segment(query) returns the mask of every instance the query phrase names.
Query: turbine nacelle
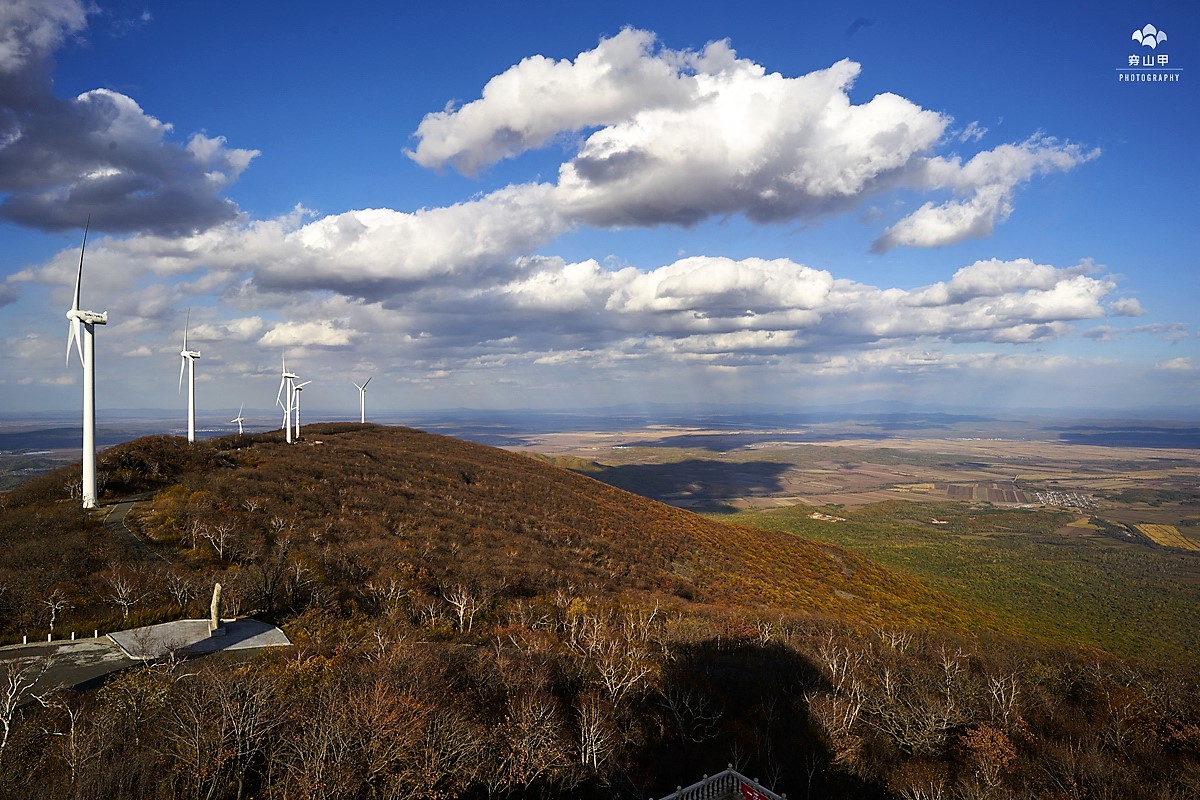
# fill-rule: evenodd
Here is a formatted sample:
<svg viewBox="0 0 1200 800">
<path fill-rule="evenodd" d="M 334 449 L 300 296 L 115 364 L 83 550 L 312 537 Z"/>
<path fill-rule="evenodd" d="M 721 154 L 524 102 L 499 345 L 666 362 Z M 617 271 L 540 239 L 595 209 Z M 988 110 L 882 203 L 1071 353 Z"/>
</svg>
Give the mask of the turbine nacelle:
<svg viewBox="0 0 1200 800">
<path fill-rule="evenodd" d="M 82 340 L 80 328 L 85 325 L 107 324 L 108 316 L 106 311 L 100 313 L 72 308 L 66 312 L 66 317 L 69 321 L 68 338 L 66 349 L 66 360 L 69 364 L 69 355 L 73 343 L 82 364 L 83 363 Z"/>
<path fill-rule="evenodd" d="M 97 312 L 85 310 L 71 309 L 66 312 L 66 316 L 68 320 L 80 322 L 84 324 L 107 324 L 108 320 L 108 312 Z"/>
</svg>

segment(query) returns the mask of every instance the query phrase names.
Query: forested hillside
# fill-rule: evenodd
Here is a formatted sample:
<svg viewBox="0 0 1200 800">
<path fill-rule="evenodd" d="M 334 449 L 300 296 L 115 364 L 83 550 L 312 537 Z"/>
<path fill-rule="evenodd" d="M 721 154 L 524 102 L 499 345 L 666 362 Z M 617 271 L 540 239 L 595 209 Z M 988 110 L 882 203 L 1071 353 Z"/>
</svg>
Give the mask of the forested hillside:
<svg viewBox="0 0 1200 800">
<path fill-rule="evenodd" d="M 213 658 L 138 668 L 87 692 L 64 691 L 1 714 L 0 794 L 7 797 L 649 797 L 733 764 L 793 797 L 1188 797 L 1200 792 L 1200 703 L 1194 676 L 1184 668 L 1126 663 L 1101 652 L 1021 642 L 990 615 L 945 597 L 909 575 L 787 533 L 730 526 L 646 500 L 527 457 L 408 429 L 339 425 L 308 427 L 304 442 L 288 447 L 277 433 L 188 443 L 175 437 L 146 438 L 112 448 L 101 455 L 102 503 L 142 497 L 121 524 L 77 507 L 78 467 L 47 474 L 5 495 L 0 527 L 1 634 L 13 642 L 22 635 L 121 628 L 203 613 L 213 582 L 222 581 L 229 606 L 282 624 L 296 646 L 242 663 Z"/>
</svg>

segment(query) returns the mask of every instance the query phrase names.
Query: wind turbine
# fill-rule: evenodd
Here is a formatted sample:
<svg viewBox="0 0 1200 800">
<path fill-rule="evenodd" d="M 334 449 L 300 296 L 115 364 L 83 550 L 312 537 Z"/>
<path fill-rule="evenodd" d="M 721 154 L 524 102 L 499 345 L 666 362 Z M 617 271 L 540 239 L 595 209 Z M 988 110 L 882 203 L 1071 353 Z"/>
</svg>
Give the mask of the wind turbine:
<svg viewBox="0 0 1200 800">
<path fill-rule="evenodd" d="M 242 415 L 244 407 L 244 401 L 239 408 L 239 413 L 236 418 L 229 421 L 231 424 L 234 423 L 238 424 L 239 430 L 239 435 L 243 435 L 243 425 L 244 419 Z"/>
<path fill-rule="evenodd" d="M 294 396 L 294 401 L 293 403 L 295 415 L 295 436 L 298 441 L 300 434 L 300 394 L 304 386 L 308 385 L 312 381 L 308 381 L 297 385 L 293 388 Z"/>
<path fill-rule="evenodd" d="M 80 301 L 83 261 L 90 221 L 89 216 L 85 229 L 72 306 L 66 313 L 69 325 L 66 359 L 68 363 L 72 343 L 74 342 L 83 368 L 83 385 L 82 502 L 85 509 L 95 508 L 97 496 L 96 477 L 95 419 L 94 325 L 108 323 L 108 313 L 80 310 Z"/>
<path fill-rule="evenodd" d="M 284 355 L 281 377 L 281 382 L 277 398 L 277 404 L 284 410 L 283 425 L 286 431 L 286 441 L 289 445 L 293 442 L 291 421 L 294 395 L 294 381 L 299 377 L 295 374 L 288 372 L 286 368 L 286 358 Z M 286 388 L 286 405 L 283 401 Z"/>
<path fill-rule="evenodd" d="M 365 423 L 365 393 L 366 387 L 374 376 L 370 376 L 361 386 L 352 381 L 358 390 L 360 397 L 360 423 Z"/>
<path fill-rule="evenodd" d="M 194 371 L 195 361 L 201 357 L 200 352 L 187 350 L 187 332 L 190 321 L 190 308 L 185 321 L 182 350 L 180 351 L 181 359 L 181 365 L 179 379 L 179 389 L 181 390 L 185 364 L 188 369 L 189 392 L 188 399 L 188 440 L 190 444 L 195 441 L 195 389 L 194 382 L 195 378 Z"/>
</svg>

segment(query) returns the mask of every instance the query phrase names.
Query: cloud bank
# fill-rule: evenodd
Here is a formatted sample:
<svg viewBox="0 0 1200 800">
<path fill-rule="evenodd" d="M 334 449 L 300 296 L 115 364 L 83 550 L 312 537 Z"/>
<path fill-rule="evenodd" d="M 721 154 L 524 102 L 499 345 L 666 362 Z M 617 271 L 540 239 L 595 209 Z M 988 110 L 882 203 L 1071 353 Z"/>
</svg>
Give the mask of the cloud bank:
<svg viewBox="0 0 1200 800">
<path fill-rule="evenodd" d="M 257 154 L 257 150 L 229 148 L 223 137 L 194 133 L 183 144 L 171 139 L 172 126 L 148 114 L 131 97 L 101 87 L 68 99 L 54 97 L 50 77 L 51 56 L 67 37 L 81 33 L 93 8 L 75 0 L 7 0 L 0 8 L 0 197 L 0 217 L 24 226 L 50 231 L 80 228 L 90 215 L 93 229 L 114 232 L 150 232 L 177 235 L 205 229 L 238 217 L 238 207 L 223 195 Z"/>
<path fill-rule="evenodd" d="M 580 227 L 688 226 L 737 215 L 761 226 L 808 221 L 847 212 L 901 189 L 921 205 L 887 224 L 872 249 L 940 246 L 986 236 L 1013 213 L 1019 188 L 1038 177 L 1074 169 L 1099 153 L 1043 135 L 961 156 L 946 147 L 978 143 L 986 132 L 975 123 L 954 131 L 951 118 L 889 92 L 858 102 L 850 96 L 862 67 L 847 60 L 791 78 L 740 57 L 724 40 L 693 52 L 661 48 L 650 32 L 628 29 L 569 60 L 532 56 L 486 82 L 478 100 L 425 115 L 408 158 L 423 167 L 479 174 L 491 165 L 555 143 L 570 150 L 551 180 L 516 183 L 443 207 L 404 211 L 373 207 L 320 216 L 301 208 L 276 219 L 246 220 L 223 194 L 257 155 L 201 133 L 176 144 L 171 129 L 124 95 L 100 88 L 66 101 L 51 97 L 47 72 L 51 51 L 86 26 L 81 5 L 61 0 L 51 4 L 17 4 L 3 12 L 25 20 L 0 46 L 0 216 L 37 228 L 70 228 L 95 208 L 100 228 L 137 234 L 89 244 L 89 276 L 105 275 L 95 307 L 109 309 L 114 322 L 104 334 L 132 354 L 177 348 L 175 328 L 163 348 L 149 344 L 182 306 L 195 304 L 195 340 L 299 352 L 339 370 L 400 363 L 427 382 L 464 371 L 634 369 L 646 376 L 673 365 L 713 371 L 800 369 L 813 376 L 991 369 L 1043 369 L 1054 361 L 1012 352 L 1015 346 L 1037 347 L 1070 337 L 1080 322 L 1145 313 L 1136 299 L 1116 296 L 1116 280 L 1088 262 L 1062 267 L 1026 259 L 972 260 L 945 280 L 915 287 L 870 285 L 841 274 L 786 258 L 729 258 L 716 254 L 614 269 L 596 259 L 566 260 L 543 252 L 559 237 Z M 0 305 L 25 281 L 69 287 L 78 253 L 69 250 L 0 284 Z M 229 368 L 253 372 L 252 357 Z"/>
</svg>

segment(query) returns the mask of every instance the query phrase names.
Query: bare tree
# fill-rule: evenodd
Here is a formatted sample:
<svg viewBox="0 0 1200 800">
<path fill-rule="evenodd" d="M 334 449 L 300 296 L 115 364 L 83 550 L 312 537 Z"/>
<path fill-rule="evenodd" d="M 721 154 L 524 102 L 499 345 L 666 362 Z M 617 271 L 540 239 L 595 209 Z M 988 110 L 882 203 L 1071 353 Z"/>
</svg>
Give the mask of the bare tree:
<svg viewBox="0 0 1200 800">
<path fill-rule="evenodd" d="M 988 699 L 993 718 L 1007 725 L 1013 723 L 1019 716 L 1019 710 L 1017 700 L 1020 694 L 1017 674 L 1006 675 L 992 676 L 987 679 Z"/>
<path fill-rule="evenodd" d="M 214 797 L 222 793 L 222 786 L 235 786 L 238 799 L 244 796 L 252 763 L 270 749 L 275 731 L 287 720 L 286 709 L 280 706 L 281 699 L 270 682 L 250 679 L 243 670 L 225 671 L 210 669 L 191 677 L 170 708 L 170 719 L 165 736 L 168 751 L 182 766 L 195 797 Z"/>
<path fill-rule="evenodd" d="M 130 576 L 123 574 L 118 574 L 109 578 L 108 582 L 112 590 L 112 595 L 106 598 L 106 602 L 121 609 L 124 621 L 128 619 L 130 608 L 144 598 L 145 594 L 135 596 L 136 588 L 135 582 Z"/>
<path fill-rule="evenodd" d="M 65 594 L 62 589 L 56 589 L 47 597 L 40 602 L 48 609 L 49 623 L 49 632 L 53 633 L 55 623 L 60 615 L 65 611 L 73 608 L 67 600 Z"/>
<path fill-rule="evenodd" d="M 99 759 L 110 749 L 112 742 L 111 730 L 113 718 L 105 714 L 88 714 L 80 702 L 70 702 L 66 697 L 58 697 L 44 705 L 64 714 L 65 729 L 54 728 L 48 732 L 58 745 L 51 748 L 51 754 L 62 760 L 68 767 L 71 785 L 76 792 L 88 766 Z"/>
<path fill-rule="evenodd" d="M 474 594 L 464 584 L 458 584 L 445 594 L 445 598 L 455 612 L 458 631 L 469 633 L 473 626 L 473 620 L 479 609 L 479 602 Z"/>
<path fill-rule="evenodd" d="M 201 535 L 209 541 L 220 559 L 224 560 L 233 543 L 233 536 L 234 526 L 229 523 L 221 523 L 211 526 L 204 526 L 201 531 Z"/>
<path fill-rule="evenodd" d="M 197 595 L 198 589 L 190 580 L 176 572 L 172 571 L 167 574 L 166 584 L 167 590 L 178 606 L 181 613 L 186 613 L 187 606 Z"/>
<path fill-rule="evenodd" d="M 301 598 L 303 593 L 314 584 L 314 580 L 311 576 L 312 571 L 299 560 L 293 560 L 287 575 L 286 588 L 289 606 L 295 611 L 301 604 Z"/>
<path fill-rule="evenodd" d="M 0 753 L 5 749 L 21 707 L 32 700 L 45 704 L 49 695 L 53 692 L 53 688 L 36 693 L 34 690 L 53 662 L 52 655 L 40 658 L 24 659 L 7 662 L 1 668 L 5 671 L 0 679 Z"/>
<path fill-rule="evenodd" d="M 723 714 L 715 702 L 707 695 L 690 690 L 672 687 L 663 693 L 660 703 L 673 720 L 682 741 L 699 743 L 716 737 L 719 732 L 718 723 Z"/>
<path fill-rule="evenodd" d="M 631 692 L 642 687 L 656 671 L 656 665 L 643 645 L 612 638 L 605 641 L 592 652 L 592 660 L 600 681 L 615 707 Z"/>
<path fill-rule="evenodd" d="M 613 720 L 611 711 L 601 699 L 592 693 L 581 697 L 578 708 L 579 758 L 583 765 L 598 770 L 610 757 L 618 741 L 618 732 Z"/>
<path fill-rule="evenodd" d="M 269 549 L 266 544 L 249 558 L 246 571 L 250 588 L 263 608 L 268 611 L 274 609 L 278 598 L 286 583 L 292 541 L 289 536 L 281 536 L 276 542 L 274 547 Z"/>
<path fill-rule="evenodd" d="M 540 693 L 529 693 L 510 698 L 503 723 L 499 731 L 503 746 L 503 756 L 499 769 L 490 771 L 499 781 L 489 780 L 492 792 L 499 788 L 521 787 L 526 789 L 533 783 L 553 777 L 571 767 L 570 741 L 565 720 L 558 704 L 551 696 Z"/>
<path fill-rule="evenodd" d="M 364 597 L 379 611 L 385 613 L 400 607 L 407 595 L 408 590 L 405 584 L 395 577 L 390 577 L 386 583 L 382 581 L 367 581 L 360 590 Z"/>
<path fill-rule="evenodd" d="M 198 520 L 193 520 L 189 528 L 190 541 L 191 549 L 195 550 L 199 547 L 201 538 L 207 538 L 207 526 L 202 522 Z"/>
<path fill-rule="evenodd" d="M 879 638 L 898 653 L 905 653 L 912 644 L 914 640 L 914 632 L 895 629 L 881 629 L 876 632 Z"/>
</svg>

